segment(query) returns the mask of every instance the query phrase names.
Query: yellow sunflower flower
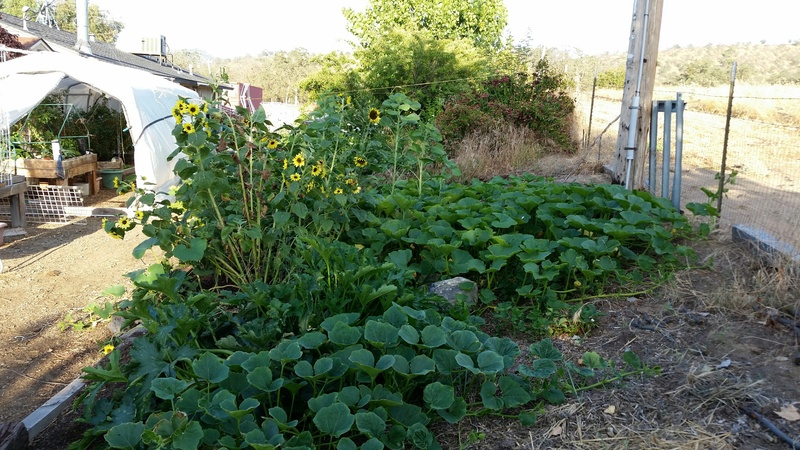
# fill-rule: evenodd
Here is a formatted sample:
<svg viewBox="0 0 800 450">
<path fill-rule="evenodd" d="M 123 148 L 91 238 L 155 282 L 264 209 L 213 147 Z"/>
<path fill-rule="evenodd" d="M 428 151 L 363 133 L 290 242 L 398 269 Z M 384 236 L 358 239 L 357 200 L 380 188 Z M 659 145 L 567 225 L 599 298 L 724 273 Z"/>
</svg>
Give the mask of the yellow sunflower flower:
<svg viewBox="0 0 800 450">
<path fill-rule="evenodd" d="M 286 170 L 288 167 L 288 159 L 284 159 L 283 162 L 283 170 Z"/>
<path fill-rule="evenodd" d="M 322 168 L 318 165 L 314 165 L 311 170 L 312 175 L 316 177 L 318 177 L 320 176 L 322 172 Z"/>
<path fill-rule="evenodd" d="M 348 178 L 347 180 L 346 178 L 345 184 L 346 184 L 350 186 L 356 186 L 358 185 L 358 181 L 357 180 L 352 178 Z"/>
<path fill-rule="evenodd" d="M 278 144 L 278 141 L 272 139 L 268 141 L 267 146 L 269 149 L 273 149 L 277 148 Z"/>
<path fill-rule="evenodd" d="M 133 227 L 133 224 L 130 219 L 124 216 L 118 219 L 116 223 L 117 227 L 123 230 L 128 230 Z"/>
<path fill-rule="evenodd" d="M 367 159 L 362 156 L 357 156 L 355 157 L 354 158 L 354 163 L 357 167 L 361 168 L 366 167 L 368 163 Z"/>
<path fill-rule="evenodd" d="M 198 105 L 194 104 L 190 104 L 187 106 L 187 110 L 190 115 L 195 116 L 200 112 L 200 108 Z"/>
<path fill-rule="evenodd" d="M 202 111 L 203 113 L 207 113 L 208 111 L 208 104 L 206 103 L 205 102 L 202 106 Z"/>
<path fill-rule="evenodd" d="M 144 218 L 144 212 L 142 211 L 136 211 L 135 216 L 137 220 L 143 220 Z"/>
<path fill-rule="evenodd" d="M 337 188 L 332 192 L 336 195 L 339 195 L 343 194 L 343 189 L 341 188 Z"/>
<path fill-rule="evenodd" d="M 290 177 L 289 177 L 291 181 L 298 181 L 302 178 L 301 177 L 299 174 L 295 173 L 293 174 L 291 174 Z"/>
<path fill-rule="evenodd" d="M 380 113 L 379 109 L 371 108 L 368 115 L 370 123 L 376 124 L 380 122 Z"/>
<path fill-rule="evenodd" d="M 292 164 L 297 168 L 302 167 L 305 165 L 305 159 L 303 155 L 301 154 L 296 154 L 292 160 Z"/>
<path fill-rule="evenodd" d="M 315 183 L 312 181 L 306 185 L 306 192 L 308 192 L 312 191 L 315 186 Z"/>
<path fill-rule="evenodd" d="M 195 128 L 193 124 L 191 123 L 184 123 L 183 126 L 183 132 L 187 134 L 191 134 L 195 132 Z"/>
<path fill-rule="evenodd" d="M 120 182 L 119 177 L 114 177 L 113 181 L 113 185 L 115 189 L 118 189 L 120 185 Z"/>
<path fill-rule="evenodd" d="M 109 344 L 110 345 L 105 345 L 102 350 L 103 354 L 106 355 L 110 354 L 115 348 L 114 346 Z"/>
<path fill-rule="evenodd" d="M 359 186 L 355 188 L 353 192 L 355 194 L 359 194 L 361 192 L 362 188 Z"/>
<path fill-rule="evenodd" d="M 176 105 L 171 109 L 172 114 L 176 121 L 176 123 L 180 123 L 183 119 L 182 114 L 180 108 Z"/>
</svg>

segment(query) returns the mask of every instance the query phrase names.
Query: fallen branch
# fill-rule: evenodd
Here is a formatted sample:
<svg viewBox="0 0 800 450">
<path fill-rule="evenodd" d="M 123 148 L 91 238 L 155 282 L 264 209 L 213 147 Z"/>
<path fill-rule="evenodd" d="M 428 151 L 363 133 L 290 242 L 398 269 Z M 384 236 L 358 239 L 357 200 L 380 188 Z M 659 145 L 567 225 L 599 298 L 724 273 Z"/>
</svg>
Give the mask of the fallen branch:
<svg viewBox="0 0 800 450">
<path fill-rule="evenodd" d="M 790 448 L 796 450 L 800 450 L 800 441 L 794 440 L 778 428 L 770 421 L 762 415 L 746 406 L 741 406 L 740 409 L 749 416 L 757 420 L 761 424 L 786 443 L 790 445 Z"/>
</svg>

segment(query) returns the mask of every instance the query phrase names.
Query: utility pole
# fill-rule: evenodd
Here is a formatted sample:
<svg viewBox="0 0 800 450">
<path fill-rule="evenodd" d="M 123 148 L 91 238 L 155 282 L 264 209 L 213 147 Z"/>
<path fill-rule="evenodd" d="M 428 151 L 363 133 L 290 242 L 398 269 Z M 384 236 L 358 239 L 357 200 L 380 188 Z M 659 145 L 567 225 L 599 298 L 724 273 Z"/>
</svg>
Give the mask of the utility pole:
<svg viewBox="0 0 800 450">
<path fill-rule="evenodd" d="M 663 0 L 634 0 L 634 9 L 631 28 L 631 39 L 627 56 L 626 75 L 621 108 L 620 121 L 612 178 L 614 183 L 623 184 L 632 189 L 642 189 L 644 185 L 644 169 L 650 124 L 649 119 L 652 107 L 652 94 L 655 78 L 663 4 Z"/>
</svg>

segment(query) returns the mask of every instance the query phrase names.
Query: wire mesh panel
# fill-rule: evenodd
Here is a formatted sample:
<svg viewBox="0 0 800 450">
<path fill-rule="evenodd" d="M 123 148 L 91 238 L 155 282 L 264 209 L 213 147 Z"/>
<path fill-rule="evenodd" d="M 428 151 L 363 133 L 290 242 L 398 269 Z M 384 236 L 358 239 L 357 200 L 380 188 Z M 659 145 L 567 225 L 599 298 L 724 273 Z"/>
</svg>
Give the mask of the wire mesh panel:
<svg viewBox="0 0 800 450">
<path fill-rule="evenodd" d="M 65 187 L 61 186 L 35 186 L 28 186 L 25 194 L 26 214 L 27 221 L 33 223 L 60 223 L 87 224 L 85 215 L 76 214 L 83 206 L 83 197 L 79 188 L 72 186 Z M 10 218 L 10 203 L 8 199 L 0 199 L 0 220 Z"/>
</svg>

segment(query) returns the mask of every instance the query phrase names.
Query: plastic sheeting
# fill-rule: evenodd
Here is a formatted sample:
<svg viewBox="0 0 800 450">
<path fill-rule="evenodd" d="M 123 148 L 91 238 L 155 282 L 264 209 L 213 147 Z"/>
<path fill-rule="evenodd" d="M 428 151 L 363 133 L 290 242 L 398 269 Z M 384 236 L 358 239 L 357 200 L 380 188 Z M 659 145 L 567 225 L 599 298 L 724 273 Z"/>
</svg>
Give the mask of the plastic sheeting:
<svg viewBox="0 0 800 450">
<path fill-rule="evenodd" d="M 177 180 L 173 172 L 175 161 L 169 162 L 167 158 L 177 147 L 172 131 L 174 126 L 171 110 L 178 98 L 199 99 L 198 93 L 177 84 L 144 71 L 104 62 L 94 58 L 63 53 L 39 52 L 0 63 L 0 108 L 8 112 L 13 122 L 24 116 L 48 94 L 78 83 L 83 83 L 116 99 L 121 103 L 134 144 L 134 161 L 138 185 L 162 193 Z"/>
</svg>

